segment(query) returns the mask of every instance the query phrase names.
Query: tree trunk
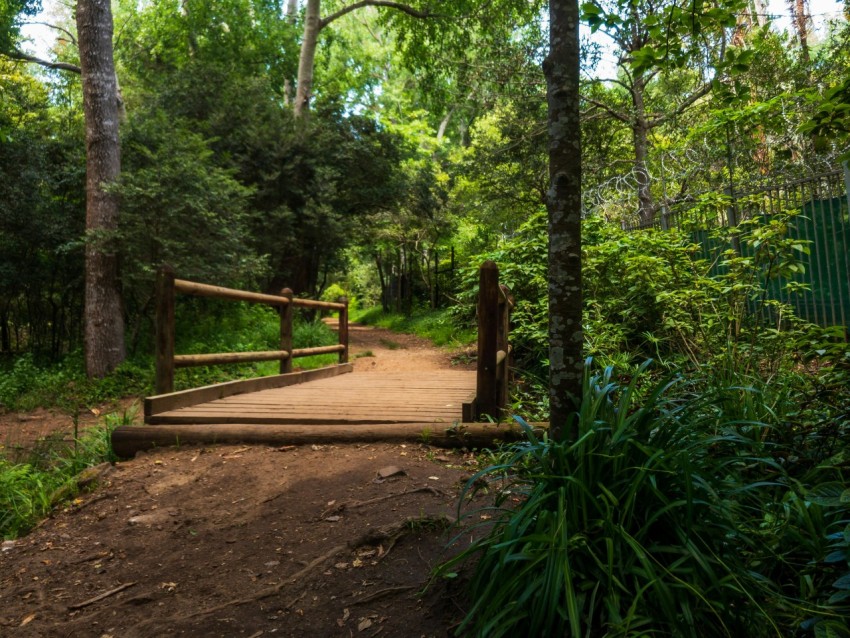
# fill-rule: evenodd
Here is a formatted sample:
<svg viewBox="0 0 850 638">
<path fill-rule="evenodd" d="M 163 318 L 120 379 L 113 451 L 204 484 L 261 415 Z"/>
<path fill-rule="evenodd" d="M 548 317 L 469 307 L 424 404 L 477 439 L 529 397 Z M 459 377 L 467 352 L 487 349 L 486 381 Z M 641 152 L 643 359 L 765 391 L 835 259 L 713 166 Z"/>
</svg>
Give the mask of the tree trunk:
<svg viewBox="0 0 850 638">
<path fill-rule="evenodd" d="M 294 25 L 296 20 L 297 8 L 297 0 L 287 0 L 285 12 L 285 19 L 289 24 Z M 291 78 L 287 77 L 284 82 L 283 94 L 284 104 L 288 107 L 294 100 Z"/>
<path fill-rule="evenodd" d="M 320 16 L 320 0 L 307 0 L 304 23 L 304 33 L 300 53 L 296 93 L 293 113 L 296 118 L 301 118 L 309 109 L 309 105 L 312 89 L 314 65 L 318 36 L 321 29 Z"/>
<path fill-rule="evenodd" d="M 800 53 L 802 61 L 807 64 L 810 62 L 810 58 L 808 40 L 808 25 L 810 18 L 805 0 L 789 0 L 790 7 L 800 46 Z"/>
<path fill-rule="evenodd" d="M 381 303 L 383 311 L 387 313 L 390 311 L 390 306 L 388 286 L 385 275 L 382 261 L 380 253 L 376 251 L 375 256 L 375 260 L 380 282 L 381 294 Z"/>
<path fill-rule="evenodd" d="M 552 435 L 554 439 L 575 438 L 577 430 L 565 431 L 574 400 L 581 397 L 583 373 L 582 348 L 583 344 L 581 278 L 581 148 L 579 94 L 579 8 L 576 0 L 550 0 L 550 51 L 543 64 L 547 85 L 550 187 L 548 194 L 549 230 L 548 292 L 549 296 L 550 419 Z"/>
<path fill-rule="evenodd" d="M 117 180 L 120 172 L 119 115 L 116 79 L 112 46 L 113 22 L 109 0 L 79 0 L 76 12 L 86 131 L 86 226 L 88 237 L 85 253 L 85 299 L 84 320 L 86 369 L 89 376 L 102 377 L 123 361 L 125 356 L 123 313 L 118 268 L 118 259 L 111 234 L 117 230 L 119 209 L 117 195 L 106 191 L 106 187 Z"/>
<path fill-rule="evenodd" d="M 7 309 L 4 308 L 4 310 L 0 316 L 0 352 L 5 353 L 11 353 L 11 342 L 9 326 L 9 319 Z"/>
<path fill-rule="evenodd" d="M 649 127 L 646 120 L 644 97 L 646 83 L 643 77 L 637 75 L 632 88 L 632 97 L 635 113 L 632 128 L 633 141 L 635 157 L 634 164 L 634 169 L 638 190 L 638 207 L 639 217 L 642 224 L 651 223 L 654 213 L 654 203 L 650 188 L 650 179 L 647 164 Z"/>
</svg>

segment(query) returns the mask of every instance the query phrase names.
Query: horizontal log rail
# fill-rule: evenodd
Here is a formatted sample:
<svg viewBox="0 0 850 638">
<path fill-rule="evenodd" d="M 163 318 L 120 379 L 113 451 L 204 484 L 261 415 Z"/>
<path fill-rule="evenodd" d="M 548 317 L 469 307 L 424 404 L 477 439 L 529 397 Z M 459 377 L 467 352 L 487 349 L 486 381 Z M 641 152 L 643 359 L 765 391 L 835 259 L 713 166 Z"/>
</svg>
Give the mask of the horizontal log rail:
<svg viewBox="0 0 850 638">
<path fill-rule="evenodd" d="M 188 367 L 264 361 L 275 360 L 284 360 L 288 358 L 295 358 L 343 352 L 346 347 L 342 345 L 333 345 L 291 350 L 291 352 L 282 350 L 278 351 L 261 351 L 233 353 L 222 353 L 179 355 L 174 356 L 174 367 Z"/>
<path fill-rule="evenodd" d="M 348 300 L 343 297 L 337 302 L 326 302 L 314 300 L 295 298 L 292 291 L 286 288 L 277 296 L 205 284 L 176 278 L 174 270 L 166 265 L 160 269 L 157 279 L 156 304 L 156 369 L 155 388 L 158 395 L 172 393 L 174 388 L 174 372 L 175 368 L 276 360 L 280 360 L 280 374 L 292 372 L 292 360 L 296 358 L 324 354 L 338 353 L 340 365 L 348 362 Z M 189 295 L 270 305 L 280 309 L 280 349 L 271 351 L 175 355 L 175 298 L 177 292 Z M 292 342 L 293 307 L 339 311 L 339 345 L 294 349 Z"/>
<path fill-rule="evenodd" d="M 283 306 L 291 303 L 293 306 L 332 310 L 341 310 L 346 306 L 342 303 L 319 301 L 299 298 L 264 294 L 199 283 L 175 278 L 174 283 L 175 292 L 197 296 L 208 297 L 258 303 L 277 306 Z"/>
</svg>

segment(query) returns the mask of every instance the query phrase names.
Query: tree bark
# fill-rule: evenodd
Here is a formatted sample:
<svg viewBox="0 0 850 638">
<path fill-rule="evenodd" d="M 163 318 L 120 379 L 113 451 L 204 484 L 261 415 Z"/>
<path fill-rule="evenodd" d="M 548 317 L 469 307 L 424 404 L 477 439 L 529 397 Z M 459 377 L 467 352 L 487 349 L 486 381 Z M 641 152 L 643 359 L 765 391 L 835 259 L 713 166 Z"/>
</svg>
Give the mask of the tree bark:
<svg viewBox="0 0 850 638">
<path fill-rule="evenodd" d="M 320 12 L 320 0 L 307 0 L 304 23 L 304 33 L 300 51 L 297 85 L 293 112 L 296 119 L 300 118 L 308 111 L 312 88 L 315 57 L 319 33 L 321 29 Z"/>
<path fill-rule="evenodd" d="M 304 31 L 300 52 L 297 84 L 293 112 L 296 119 L 302 118 L 309 110 L 309 106 L 312 90 L 315 56 L 319 34 L 324 27 L 351 12 L 368 6 L 389 8 L 399 11 L 416 18 L 428 18 L 436 16 L 428 11 L 420 11 L 402 3 L 386 0 L 361 0 L 348 5 L 322 19 L 321 14 L 321 0 L 307 0 L 305 12 Z"/>
<path fill-rule="evenodd" d="M 289 24 L 294 25 L 296 20 L 297 8 L 297 0 L 286 0 L 285 19 Z M 284 82 L 283 94 L 284 104 L 288 107 L 294 100 L 293 89 L 291 80 L 288 76 Z"/>
<path fill-rule="evenodd" d="M 635 158 L 634 163 L 635 178 L 637 183 L 638 205 L 639 218 L 642 223 L 651 223 L 654 212 L 654 205 L 650 187 L 650 180 L 647 165 L 649 124 L 646 119 L 644 96 L 646 89 L 646 80 L 641 76 L 637 76 L 634 81 L 632 88 L 632 98 L 634 110 L 634 118 L 631 125 Z"/>
<path fill-rule="evenodd" d="M 106 187 L 117 180 L 120 172 L 119 109 L 112 45 L 113 23 L 109 0 L 78 0 L 76 13 L 86 132 L 86 227 L 88 237 L 85 254 L 85 298 L 84 321 L 86 370 L 89 376 L 102 377 L 122 362 L 125 356 L 123 311 L 118 270 L 118 259 L 111 235 L 117 230 L 119 212 L 117 195 L 106 191 Z"/>
<path fill-rule="evenodd" d="M 808 24 L 810 20 L 808 9 L 806 5 L 806 0 L 789 0 L 789 3 L 794 24 L 800 46 L 800 52 L 802 61 L 807 64 L 810 62 L 810 58 L 808 40 Z"/>
<path fill-rule="evenodd" d="M 548 193 L 549 233 L 548 291 L 549 295 L 549 349 L 550 369 L 549 384 L 551 432 L 554 439 L 576 438 L 575 426 L 568 433 L 567 426 L 574 399 L 581 399 L 583 372 L 582 348 L 583 344 L 581 280 L 581 148 L 579 82 L 579 10 L 577 0 L 550 0 L 550 51 L 543 64 L 547 85 L 550 189 Z"/>
</svg>

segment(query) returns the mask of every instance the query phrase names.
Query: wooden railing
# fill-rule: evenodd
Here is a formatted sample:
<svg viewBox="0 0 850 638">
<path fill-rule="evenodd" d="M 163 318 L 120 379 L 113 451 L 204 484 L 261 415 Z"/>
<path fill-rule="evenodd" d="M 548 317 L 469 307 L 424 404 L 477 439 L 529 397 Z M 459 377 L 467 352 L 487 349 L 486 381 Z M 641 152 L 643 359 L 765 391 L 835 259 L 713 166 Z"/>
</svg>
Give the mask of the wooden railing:
<svg viewBox="0 0 850 638">
<path fill-rule="evenodd" d="M 339 364 L 348 363 L 348 301 L 343 296 L 338 303 L 295 298 L 292 291 L 286 287 L 279 295 L 262 294 L 198 283 L 176 278 L 174 270 L 168 266 L 163 266 L 158 273 L 156 293 L 156 369 L 155 388 L 158 395 L 172 393 L 174 386 L 174 370 L 179 367 L 200 366 L 274 360 L 279 360 L 281 374 L 292 372 L 293 358 L 339 352 Z M 190 295 L 266 304 L 280 308 L 280 345 L 278 350 L 269 351 L 183 355 L 175 355 L 175 300 L 177 292 Z M 339 345 L 293 349 L 292 337 L 293 307 L 300 307 L 335 311 L 339 311 Z"/>
<path fill-rule="evenodd" d="M 463 407 L 463 422 L 479 421 L 483 416 L 498 421 L 502 417 L 510 396 L 509 391 L 511 348 L 509 341 L 510 327 L 510 315 L 515 303 L 509 288 L 505 284 L 500 284 L 498 266 L 494 262 L 487 260 L 479 269 L 479 294 L 477 308 L 478 337 L 476 395 L 470 403 L 465 403 Z"/>
</svg>

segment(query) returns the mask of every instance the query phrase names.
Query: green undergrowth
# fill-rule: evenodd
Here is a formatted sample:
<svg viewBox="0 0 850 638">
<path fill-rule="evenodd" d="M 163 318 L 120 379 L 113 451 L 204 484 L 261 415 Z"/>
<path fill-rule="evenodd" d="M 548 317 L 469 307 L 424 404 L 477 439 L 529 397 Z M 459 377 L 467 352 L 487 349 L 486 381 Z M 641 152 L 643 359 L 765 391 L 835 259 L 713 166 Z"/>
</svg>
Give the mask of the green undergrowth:
<svg viewBox="0 0 850 638">
<path fill-rule="evenodd" d="M 468 480 L 466 494 L 486 487 L 495 497 L 492 505 L 464 513 L 464 536 L 477 527 L 480 539 L 442 568 L 442 575 L 454 576 L 460 563 L 472 559 L 471 606 L 458 635 L 489 637 L 523 635 L 546 636 L 850 636 L 850 443 L 850 403 L 844 371 L 822 373 L 815 394 L 804 376 L 765 383 L 756 376 L 720 370 L 702 378 L 675 374 L 658 377 L 647 363 L 625 374 L 611 367 L 600 370 L 587 363 L 583 397 L 567 428 L 574 436 L 563 443 L 535 433 L 521 421 L 528 439 L 493 456 L 494 463 Z"/>
<path fill-rule="evenodd" d="M 86 375 L 82 352 L 73 352 L 57 362 L 43 361 L 29 353 L 0 363 L 0 410 L 28 411 L 39 407 L 57 408 L 71 415 L 93 406 L 107 404 L 123 397 L 153 394 L 154 362 L 149 352 L 137 352 L 104 379 L 89 379 Z M 176 352 L 180 354 L 279 350 L 279 320 L 277 314 L 265 307 L 233 304 L 225 311 L 210 312 L 209 308 L 197 304 L 185 309 L 177 316 Z M 278 374 L 279 362 L 272 361 L 233 365 L 182 368 L 175 371 L 175 389 L 179 390 L 237 379 Z M 294 348 L 303 348 L 332 345 L 338 342 L 337 335 L 317 318 L 296 316 L 293 327 Z M 310 369 L 334 364 L 338 359 L 336 353 L 295 359 L 293 363 L 296 369 Z M 144 341 L 153 343 L 153 335 L 146 335 Z"/>
<path fill-rule="evenodd" d="M 106 462 L 115 462 L 115 457 L 111 447 L 110 438 L 112 430 L 133 420 L 133 414 L 125 412 L 105 415 L 100 424 L 83 432 L 70 443 L 58 437 L 48 437 L 37 442 L 23 459 L 13 460 L 0 453 L 0 535 L 5 539 L 13 539 L 25 534 L 56 507 L 78 495 L 80 491 L 79 478 L 84 469 Z"/>
<path fill-rule="evenodd" d="M 476 339 L 476 329 L 466 326 L 460 326 L 458 322 L 453 319 L 452 312 L 448 309 L 431 310 L 427 309 L 417 309 L 408 316 L 401 313 L 383 311 L 381 307 L 372 307 L 351 313 L 351 321 L 371 325 L 401 333 L 412 334 L 428 339 L 438 346 L 458 347 L 467 345 Z"/>
</svg>

